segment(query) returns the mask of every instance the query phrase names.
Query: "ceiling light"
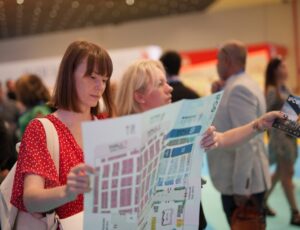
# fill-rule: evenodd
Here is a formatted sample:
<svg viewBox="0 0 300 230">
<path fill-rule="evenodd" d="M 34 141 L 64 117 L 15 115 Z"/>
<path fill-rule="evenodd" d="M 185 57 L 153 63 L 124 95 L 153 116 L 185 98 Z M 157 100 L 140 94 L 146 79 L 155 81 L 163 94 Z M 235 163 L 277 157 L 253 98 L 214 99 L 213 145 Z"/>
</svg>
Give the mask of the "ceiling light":
<svg viewBox="0 0 300 230">
<path fill-rule="evenodd" d="M 17 4 L 21 5 L 22 4 L 24 3 L 24 0 L 16 0 Z"/>
<path fill-rule="evenodd" d="M 131 6 L 132 5 L 135 3 L 135 0 L 126 0 L 126 4 Z"/>
</svg>

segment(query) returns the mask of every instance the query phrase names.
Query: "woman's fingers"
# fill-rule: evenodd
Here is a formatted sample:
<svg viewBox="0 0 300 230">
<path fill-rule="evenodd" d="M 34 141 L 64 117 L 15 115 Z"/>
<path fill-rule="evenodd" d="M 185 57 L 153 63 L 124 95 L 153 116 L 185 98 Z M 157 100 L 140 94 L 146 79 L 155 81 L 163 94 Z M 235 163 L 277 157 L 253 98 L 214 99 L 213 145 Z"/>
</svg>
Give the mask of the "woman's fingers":
<svg viewBox="0 0 300 230">
<path fill-rule="evenodd" d="M 261 130 L 264 130 L 272 127 L 273 122 L 277 119 L 282 119 L 286 120 L 288 118 L 287 114 L 284 113 L 280 111 L 272 111 L 262 115 L 263 116 L 259 119 L 258 120 L 258 125 Z"/>
<path fill-rule="evenodd" d="M 215 130 L 217 129 L 213 126 L 210 126 L 207 131 L 203 134 L 203 137 L 200 142 L 200 146 L 206 150 L 210 150 L 214 148 L 218 147 L 219 143 L 218 142 L 218 134 Z"/>
<path fill-rule="evenodd" d="M 269 112 L 264 115 L 263 114 L 263 118 L 262 116 L 263 120 L 265 120 L 269 122 L 274 122 L 275 119 L 279 118 L 283 119 L 287 119 L 288 118 L 287 114 L 284 113 L 280 111 L 273 111 Z"/>
<path fill-rule="evenodd" d="M 205 146 L 203 147 L 205 151 L 211 150 L 216 148 L 217 146 L 217 145 L 215 142 L 214 144 Z"/>
<path fill-rule="evenodd" d="M 213 133 L 216 129 L 214 126 L 210 126 L 202 135 L 202 139 L 206 140 L 204 139 L 209 138 L 210 138 Z"/>
<path fill-rule="evenodd" d="M 71 169 L 70 172 L 67 177 L 67 193 L 68 193 L 70 197 L 77 197 L 77 195 L 87 192 L 91 190 L 90 186 L 89 173 L 94 173 L 94 169 L 92 167 L 85 164 L 79 164 Z"/>
<path fill-rule="evenodd" d="M 91 189 L 88 183 L 79 183 L 69 182 L 68 185 L 69 187 L 69 191 L 78 193 L 78 191 L 80 191 L 87 192 L 91 190 Z"/>
<path fill-rule="evenodd" d="M 288 115 L 281 111 L 280 112 L 280 113 L 282 117 L 282 119 L 286 119 L 284 120 L 288 119 Z"/>
<path fill-rule="evenodd" d="M 88 172 L 89 173 L 93 173 L 95 172 L 94 168 L 90 166 L 83 163 L 80 164 L 72 168 L 71 171 L 72 172 L 76 174 Z"/>
<path fill-rule="evenodd" d="M 67 177 L 69 181 L 74 181 L 78 183 L 89 183 L 89 176 L 87 175 L 80 175 L 82 176 L 78 175 L 73 175 L 71 174 Z"/>
</svg>

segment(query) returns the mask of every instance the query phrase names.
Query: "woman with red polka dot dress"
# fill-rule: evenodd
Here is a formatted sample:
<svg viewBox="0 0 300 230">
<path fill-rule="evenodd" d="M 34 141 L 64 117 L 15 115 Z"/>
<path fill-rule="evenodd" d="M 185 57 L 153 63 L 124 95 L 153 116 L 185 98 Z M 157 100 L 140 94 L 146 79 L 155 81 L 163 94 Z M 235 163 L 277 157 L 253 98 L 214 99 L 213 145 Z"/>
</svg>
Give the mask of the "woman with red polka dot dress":
<svg viewBox="0 0 300 230">
<path fill-rule="evenodd" d="M 55 112 L 46 116 L 53 124 L 56 129 L 59 140 L 59 176 L 53 161 L 47 148 L 45 132 L 41 123 L 35 119 L 28 125 L 23 136 L 20 148 L 11 201 L 18 209 L 24 212 L 36 213 L 43 215 L 54 210 L 61 219 L 69 217 L 83 211 L 83 193 L 90 191 L 88 173 L 93 173 L 94 169 L 84 163 L 81 129 L 81 122 L 88 121 L 104 116 L 99 116 L 99 98 L 103 99 L 108 116 L 113 116 L 114 112 L 114 108 L 110 93 L 110 89 L 109 85 L 113 67 L 111 59 L 106 50 L 93 43 L 82 41 L 75 41 L 69 45 L 64 55 L 60 65 L 57 79 L 52 98 L 52 105 L 56 108 Z"/>
</svg>

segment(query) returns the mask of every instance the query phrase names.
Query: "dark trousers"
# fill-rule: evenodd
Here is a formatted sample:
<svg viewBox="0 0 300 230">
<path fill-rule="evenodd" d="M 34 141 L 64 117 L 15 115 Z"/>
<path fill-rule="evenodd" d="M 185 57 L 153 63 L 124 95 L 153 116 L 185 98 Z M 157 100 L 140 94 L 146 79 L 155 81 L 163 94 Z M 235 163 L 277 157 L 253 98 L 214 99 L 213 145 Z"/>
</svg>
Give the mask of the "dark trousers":
<svg viewBox="0 0 300 230">
<path fill-rule="evenodd" d="M 231 218 L 231 217 L 234 211 L 237 207 L 235 204 L 233 195 L 226 195 L 222 194 L 221 196 L 223 208 L 224 212 L 225 212 L 228 223 L 230 226 Z M 263 214 L 263 207 L 265 192 L 263 192 L 259 193 L 250 195 L 255 199 L 259 209 Z"/>
<path fill-rule="evenodd" d="M 200 201 L 200 208 L 199 221 L 200 219 L 199 224 L 199 230 L 202 230 L 206 228 L 207 224 L 206 220 L 202 206 L 202 204 Z"/>
</svg>

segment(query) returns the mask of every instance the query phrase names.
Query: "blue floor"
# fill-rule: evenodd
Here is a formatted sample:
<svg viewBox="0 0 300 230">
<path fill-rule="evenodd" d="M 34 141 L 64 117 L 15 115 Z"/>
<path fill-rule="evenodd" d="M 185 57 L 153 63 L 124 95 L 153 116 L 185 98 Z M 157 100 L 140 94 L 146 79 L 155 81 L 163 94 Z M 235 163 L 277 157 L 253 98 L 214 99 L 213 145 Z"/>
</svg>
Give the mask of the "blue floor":
<svg viewBox="0 0 300 230">
<path fill-rule="evenodd" d="M 207 230 L 225 230 L 230 229 L 225 218 L 221 203 L 220 195 L 214 187 L 211 182 L 208 174 L 208 167 L 206 157 L 205 158 L 203 164 L 202 176 L 207 180 L 207 183 L 202 190 L 202 199 L 204 211 L 208 222 Z M 267 230 L 287 230 L 300 229 L 300 228 L 289 225 L 290 217 L 290 212 L 288 204 L 280 184 L 278 183 L 275 188 L 269 199 L 269 204 L 273 209 L 277 211 L 276 217 L 267 217 Z M 300 161 L 299 150 L 298 152 L 298 157 L 297 161 L 295 165 L 295 177 L 294 177 L 296 197 L 300 208 Z M 269 171 L 273 171 L 275 167 L 271 167 Z"/>
</svg>

